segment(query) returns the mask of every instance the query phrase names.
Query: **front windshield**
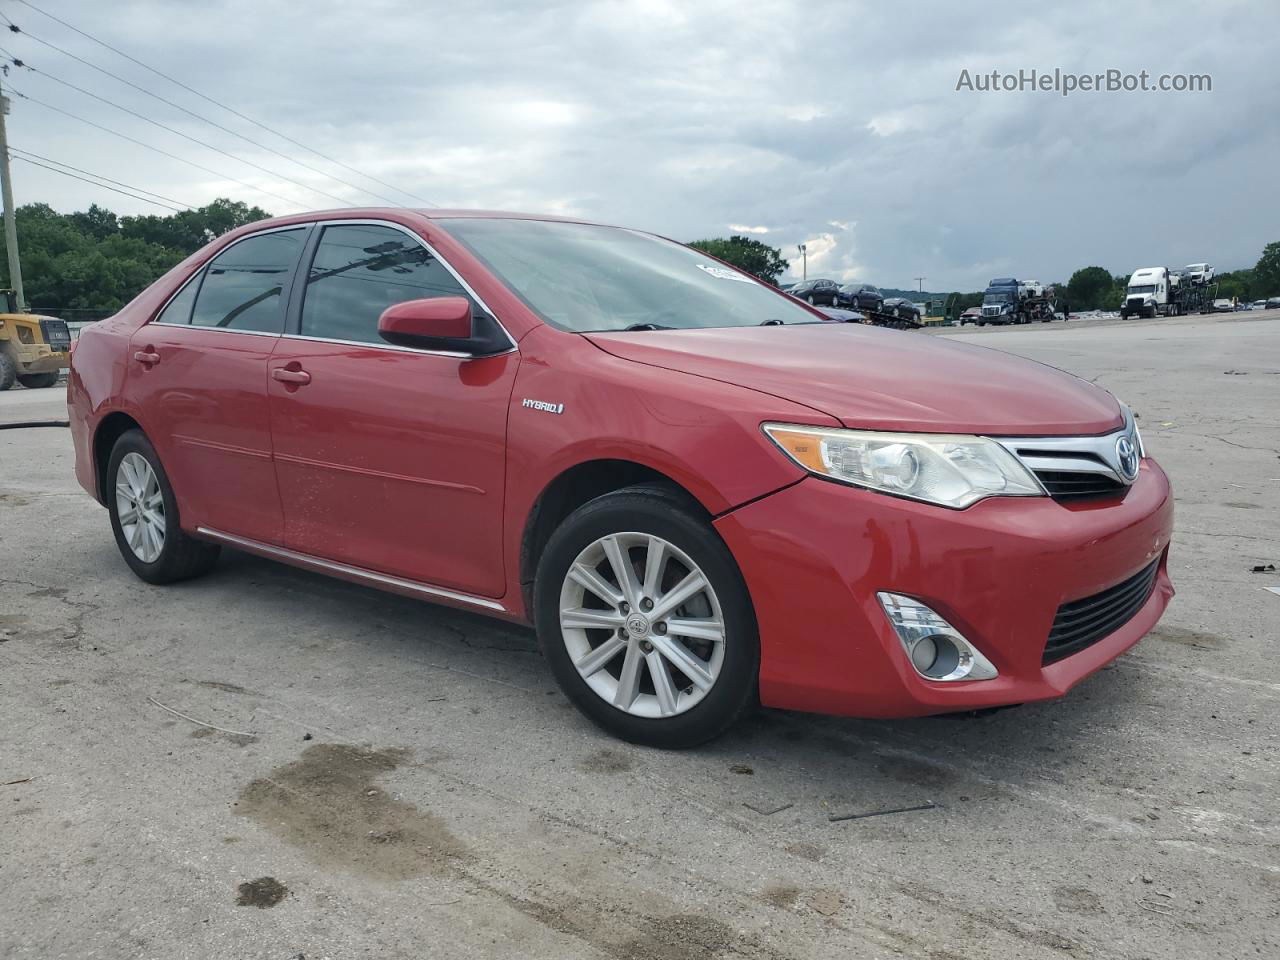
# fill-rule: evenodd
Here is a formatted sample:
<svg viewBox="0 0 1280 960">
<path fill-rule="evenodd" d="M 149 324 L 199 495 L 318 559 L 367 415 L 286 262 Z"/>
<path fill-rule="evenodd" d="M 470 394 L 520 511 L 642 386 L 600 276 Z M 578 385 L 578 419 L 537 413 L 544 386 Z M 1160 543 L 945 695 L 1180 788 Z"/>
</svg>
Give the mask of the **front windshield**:
<svg viewBox="0 0 1280 960">
<path fill-rule="evenodd" d="M 1152 293 L 1156 290 L 1154 285 L 1130 285 L 1128 288 L 1128 294 L 1147 294 Z"/>
<path fill-rule="evenodd" d="M 621 228 L 567 222 L 507 219 L 449 218 L 438 221 L 550 325 L 574 333 L 653 328 L 680 329 L 760 325 L 768 321 L 791 324 L 824 322 L 786 296 L 694 250 L 653 236 Z"/>
<path fill-rule="evenodd" d="M 1008 292 L 999 292 L 993 293 L 989 292 L 984 295 L 984 304 L 1000 304 L 1007 303 L 1012 301 L 1012 294 Z"/>
</svg>

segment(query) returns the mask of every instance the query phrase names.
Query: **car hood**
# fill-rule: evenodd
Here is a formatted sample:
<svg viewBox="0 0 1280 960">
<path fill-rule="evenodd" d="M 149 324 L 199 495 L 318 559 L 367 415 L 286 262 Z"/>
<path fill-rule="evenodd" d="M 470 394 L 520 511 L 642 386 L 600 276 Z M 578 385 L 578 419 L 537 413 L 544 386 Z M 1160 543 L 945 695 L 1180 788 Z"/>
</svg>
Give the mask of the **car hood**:
<svg viewBox="0 0 1280 960">
<path fill-rule="evenodd" d="M 975 433 L 1007 436 L 1101 434 L 1120 427 L 1124 420 L 1118 402 L 1106 391 L 1056 368 L 994 350 L 923 334 L 851 324 L 806 325 L 661 331 L 590 333 L 585 336 L 600 349 L 621 358 L 754 389 L 822 411 L 850 427 L 921 432 Z"/>
</svg>

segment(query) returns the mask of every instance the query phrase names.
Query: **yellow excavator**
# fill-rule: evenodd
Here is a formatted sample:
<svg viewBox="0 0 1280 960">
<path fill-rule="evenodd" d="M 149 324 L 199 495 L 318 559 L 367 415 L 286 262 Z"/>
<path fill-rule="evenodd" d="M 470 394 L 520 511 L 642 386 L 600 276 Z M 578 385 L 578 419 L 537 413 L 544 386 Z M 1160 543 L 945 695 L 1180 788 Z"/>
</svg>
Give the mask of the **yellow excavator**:
<svg viewBox="0 0 1280 960">
<path fill-rule="evenodd" d="M 60 319 L 29 313 L 20 312 L 13 291 L 0 291 L 4 294 L 7 312 L 0 314 L 0 391 L 7 390 L 16 382 L 27 388 L 43 388 L 53 386 L 58 380 L 60 371 L 69 367 L 70 332 L 66 322 Z"/>
</svg>

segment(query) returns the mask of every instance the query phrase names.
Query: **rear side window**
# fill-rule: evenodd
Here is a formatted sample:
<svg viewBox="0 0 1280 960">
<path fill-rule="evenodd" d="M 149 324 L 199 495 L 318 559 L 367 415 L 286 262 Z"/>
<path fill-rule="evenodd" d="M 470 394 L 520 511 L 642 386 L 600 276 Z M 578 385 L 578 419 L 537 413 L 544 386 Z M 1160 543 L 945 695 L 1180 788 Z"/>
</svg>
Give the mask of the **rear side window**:
<svg viewBox="0 0 1280 960">
<path fill-rule="evenodd" d="M 173 297 L 157 317 L 155 322 L 186 325 L 190 323 L 193 305 L 199 285 L 198 277 L 190 280 L 177 295 Z"/>
<path fill-rule="evenodd" d="M 253 236 L 232 245 L 209 264 L 199 288 L 190 322 L 194 326 L 275 333 L 282 333 L 284 313 L 282 291 L 297 260 L 305 230 L 294 229 Z"/>
<path fill-rule="evenodd" d="M 431 252 L 411 236 L 391 227 L 349 224 L 325 227 L 307 277 L 302 309 L 300 330 L 301 336 L 383 344 L 377 330 L 378 318 L 387 307 L 409 300 L 446 296 L 468 296 L 464 288 Z"/>
</svg>

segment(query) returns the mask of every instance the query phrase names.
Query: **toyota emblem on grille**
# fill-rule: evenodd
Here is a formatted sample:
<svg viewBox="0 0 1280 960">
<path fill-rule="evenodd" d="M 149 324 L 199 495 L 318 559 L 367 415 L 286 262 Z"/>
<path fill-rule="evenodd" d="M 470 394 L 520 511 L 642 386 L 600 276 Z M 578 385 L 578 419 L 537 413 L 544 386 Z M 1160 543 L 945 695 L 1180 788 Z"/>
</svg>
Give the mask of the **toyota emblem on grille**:
<svg viewBox="0 0 1280 960">
<path fill-rule="evenodd" d="M 1116 442 L 1116 451 L 1119 468 L 1125 479 L 1130 482 L 1136 479 L 1139 468 L 1139 455 L 1135 444 L 1129 436 L 1123 435 Z"/>
</svg>

